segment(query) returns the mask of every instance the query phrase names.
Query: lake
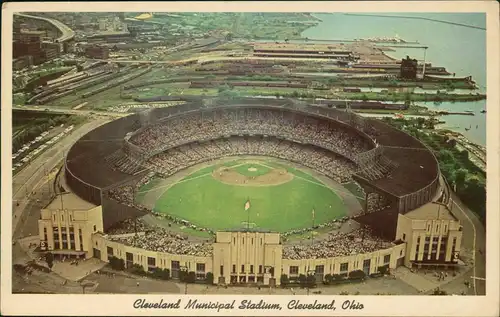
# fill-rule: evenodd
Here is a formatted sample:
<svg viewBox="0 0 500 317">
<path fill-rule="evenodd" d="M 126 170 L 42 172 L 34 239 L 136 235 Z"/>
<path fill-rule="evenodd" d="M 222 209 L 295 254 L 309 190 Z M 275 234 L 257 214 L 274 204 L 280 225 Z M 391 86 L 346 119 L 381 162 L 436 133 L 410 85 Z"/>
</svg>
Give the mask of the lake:
<svg viewBox="0 0 500 317">
<path fill-rule="evenodd" d="M 480 92 L 486 93 L 486 30 L 479 29 L 425 20 L 402 17 L 428 18 L 486 28 L 486 15 L 482 13 L 378 13 L 390 17 L 358 16 L 347 15 L 343 13 L 335 13 L 329 14 L 319 13 L 314 15 L 322 20 L 319 24 L 304 31 L 301 36 L 312 39 L 327 40 L 351 40 L 359 38 L 384 37 L 393 37 L 397 36 L 409 42 L 417 41 L 420 43 L 411 45 L 427 46 L 426 61 L 434 66 L 443 66 L 451 73 L 456 73 L 456 77 L 472 76 L 477 85 Z M 476 112 L 476 116 L 442 116 L 441 120 L 446 121 L 445 127 L 461 133 L 475 143 L 486 145 L 486 115 L 479 112 L 487 107 L 485 100 L 474 102 L 444 102 L 438 105 L 431 103 L 418 103 L 433 109 L 456 111 L 472 110 Z M 385 53 L 396 58 L 402 58 L 408 55 L 419 60 L 424 60 L 424 49 L 406 48 L 395 48 L 395 51 Z M 468 132 L 464 130 L 472 126 Z"/>
</svg>

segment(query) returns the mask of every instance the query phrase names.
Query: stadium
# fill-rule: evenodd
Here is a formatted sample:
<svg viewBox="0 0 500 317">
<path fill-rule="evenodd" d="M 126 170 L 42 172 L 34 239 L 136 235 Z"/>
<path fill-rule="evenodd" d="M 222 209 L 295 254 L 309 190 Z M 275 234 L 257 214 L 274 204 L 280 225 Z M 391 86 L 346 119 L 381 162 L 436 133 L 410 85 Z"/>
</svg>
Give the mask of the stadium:
<svg viewBox="0 0 500 317">
<path fill-rule="evenodd" d="M 345 277 L 354 271 L 362 271 L 367 275 L 378 273 L 381 267 L 392 269 L 401 266 L 453 266 L 457 264 L 462 228 L 450 209 L 450 194 L 433 153 L 415 138 L 376 119 L 361 117 L 350 111 L 320 106 L 296 100 L 244 98 L 194 100 L 180 105 L 143 111 L 108 123 L 81 137 L 71 148 L 66 158 L 64 172 L 66 182 L 74 194 L 98 207 L 88 210 L 80 224 L 71 225 L 68 230 L 75 232 L 74 254 L 108 261 L 113 257 L 123 259 L 127 267 L 138 264 L 148 271 L 167 268 L 174 279 L 183 271 L 195 272 L 197 279 L 204 279 L 210 271 L 216 284 L 257 283 L 268 285 L 280 285 L 280 276 L 314 275 L 319 282 L 329 273 Z M 60 232 L 59 214 L 68 210 L 42 212 L 40 223 L 41 245 L 54 252 L 63 249 L 57 240 L 65 242 Z"/>
</svg>

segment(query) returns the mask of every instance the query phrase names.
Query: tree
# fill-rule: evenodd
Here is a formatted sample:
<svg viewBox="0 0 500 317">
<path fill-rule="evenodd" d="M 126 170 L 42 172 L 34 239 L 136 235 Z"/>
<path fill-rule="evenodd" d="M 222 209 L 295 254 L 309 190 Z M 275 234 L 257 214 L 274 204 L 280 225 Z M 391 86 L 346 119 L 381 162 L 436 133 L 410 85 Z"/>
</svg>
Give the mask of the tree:
<svg viewBox="0 0 500 317">
<path fill-rule="evenodd" d="M 389 269 L 385 266 L 382 266 L 378 267 L 378 272 L 383 275 L 387 274 L 388 270 Z"/>
<path fill-rule="evenodd" d="M 466 162 L 469 161 L 469 152 L 466 150 L 464 150 L 459 152 L 459 155 L 462 161 Z"/>
<path fill-rule="evenodd" d="M 154 278 L 159 279 L 166 280 L 170 279 L 170 271 L 169 269 L 153 268 L 155 269 L 151 272 L 151 276 Z"/>
<path fill-rule="evenodd" d="M 188 271 L 186 282 L 189 283 L 195 283 L 196 279 L 196 273 L 194 271 L 190 271 L 189 273 Z"/>
<path fill-rule="evenodd" d="M 333 280 L 336 281 L 342 280 L 344 278 L 339 274 L 333 274 L 332 277 Z"/>
<path fill-rule="evenodd" d="M 211 285 L 212 283 L 213 285 L 214 277 L 214 276 L 212 272 L 208 272 L 205 277 L 205 281 L 206 283 Z"/>
<path fill-rule="evenodd" d="M 464 188 L 466 179 L 469 173 L 467 172 L 469 171 L 463 168 L 459 168 L 461 169 L 456 170 L 454 174 L 455 174 L 455 183 L 457 187 L 457 191 L 459 191 Z"/>
<path fill-rule="evenodd" d="M 280 278 L 280 281 L 281 287 L 285 288 L 289 283 L 289 278 L 287 274 L 282 274 Z"/>
<path fill-rule="evenodd" d="M 349 273 L 349 278 L 352 279 L 364 279 L 366 275 L 364 271 L 360 270 L 354 270 Z"/>
<path fill-rule="evenodd" d="M 307 278 L 306 275 L 302 274 L 300 274 L 298 280 L 301 286 L 304 287 L 307 282 Z"/>
<path fill-rule="evenodd" d="M 425 123 L 425 118 L 419 117 L 416 120 L 416 121 L 418 129 L 422 129 Z"/>
<path fill-rule="evenodd" d="M 225 37 L 226 40 L 228 41 L 232 41 L 233 39 L 233 34 L 231 33 L 227 33 Z"/>
<path fill-rule="evenodd" d="M 405 103 L 404 101 L 405 105 L 406 105 L 410 106 L 411 102 L 411 93 L 407 92 L 405 95 Z"/>
<path fill-rule="evenodd" d="M 306 280 L 306 284 L 308 288 L 314 288 L 316 285 L 316 278 L 314 274 L 309 274 L 308 276 L 307 274 Z"/>
<path fill-rule="evenodd" d="M 129 269 L 128 267 L 128 271 L 133 274 L 138 275 L 142 275 L 140 276 L 146 275 L 146 273 L 142 265 L 141 265 L 134 263 Z"/>
<path fill-rule="evenodd" d="M 333 280 L 333 276 L 330 274 L 326 274 L 324 278 L 324 283 L 326 284 L 330 284 Z"/>
<path fill-rule="evenodd" d="M 438 156 L 439 160 L 444 162 L 445 163 L 450 163 L 455 161 L 453 154 L 450 150 L 443 149 L 438 152 Z"/>
<path fill-rule="evenodd" d="M 115 270 L 124 270 L 125 268 L 125 264 L 123 259 L 120 259 L 114 256 L 113 256 L 109 259 L 109 263 L 112 269 Z"/>
<path fill-rule="evenodd" d="M 53 265 L 54 257 L 52 253 L 51 252 L 47 252 L 45 255 L 45 260 L 50 270 L 52 269 Z"/>
<path fill-rule="evenodd" d="M 458 193 L 462 201 L 468 206 L 475 211 L 484 223 L 486 218 L 486 187 L 485 180 L 481 178 L 477 175 L 469 175 L 465 183 L 464 189 Z"/>
<path fill-rule="evenodd" d="M 180 271 L 179 272 L 179 280 L 182 282 L 187 282 L 187 278 L 188 274 L 187 271 L 182 270 Z"/>
</svg>

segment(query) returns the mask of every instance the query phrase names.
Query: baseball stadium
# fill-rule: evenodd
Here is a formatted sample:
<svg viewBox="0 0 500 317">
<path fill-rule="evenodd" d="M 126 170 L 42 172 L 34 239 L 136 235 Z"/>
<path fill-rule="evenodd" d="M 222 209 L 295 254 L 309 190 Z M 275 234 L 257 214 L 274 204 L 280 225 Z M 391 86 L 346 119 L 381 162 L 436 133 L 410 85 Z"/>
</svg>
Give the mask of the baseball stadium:
<svg viewBox="0 0 500 317">
<path fill-rule="evenodd" d="M 347 109 L 341 110 L 290 99 L 230 98 L 205 98 L 163 108 L 150 109 L 109 122 L 84 135 L 72 146 L 65 160 L 64 177 L 72 192 L 96 207 L 86 212 L 82 222 L 69 229 L 75 232 L 74 254 L 109 261 L 113 257 L 124 260 L 126 266 L 139 265 L 150 272 L 158 268 L 170 270 L 172 278 L 178 277 L 180 271 L 195 272 L 197 279 L 204 279 L 209 272 L 213 274 L 215 284 L 247 284 L 280 285 L 280 276 L 314 275 L 320 282 L 328 273 L 347 277 L 352 271 L 362 271 L 367 275 L 378 273 L 381 267 L 391 269 L 400 266 L 456 266 L 463 228 L 450 210 L 450 189 L 441 175 L 435 155 L 417 139 L 374 118 L 361 117 Z M 39 225 L 42 244 L 56 254 L 61 248 L 56 214 L 43 217 Z"/>
</svg>

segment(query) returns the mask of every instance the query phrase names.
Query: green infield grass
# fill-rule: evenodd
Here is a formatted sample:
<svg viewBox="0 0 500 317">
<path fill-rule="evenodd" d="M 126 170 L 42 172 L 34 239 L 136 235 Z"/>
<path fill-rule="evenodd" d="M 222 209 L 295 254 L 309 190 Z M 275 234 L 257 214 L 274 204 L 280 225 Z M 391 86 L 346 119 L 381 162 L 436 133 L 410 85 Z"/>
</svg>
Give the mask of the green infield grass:
<svg viewBox="0 0 500 317">
<path fill-rule="evenodd" d="M 295 176 L 291 181 L 279 185 L 265 186 L 246 186 L 225 184 L 212 177 L 212 171 L 222 165 L 214 165 L 203 168 L 187 176 L 172 186 L 161 190 L 164 191 L 154 203 L 156 212 L 168 213 L 173 216 L 189 221 L 195 225 L 216 230 L 247 228 L 247 221 L 250 227 L 274 231 L 283 232 L 295 229 L 311 227 L 313 223 L 312 210 L 315 209 L 314 223 L 318 224 L 343 217 L 347 212 L 347 208 L 340 197 L 328 187 L 313 176 L 309 174 L 294 168 L 289 168 L 283 164 L 267 160 L 247 162 L 241 159 L 222 164 L 230 167 L 242 174 L 250 176 L 262 175 L 277 167 L 286 169 Z M 149 190 L 155 185 L 146 184 L 138 193 Z M 249 198 L 251 206 L 248 212 L 244 210 L 245 203 Z M 253 171 L 252 167 L 258 170 Z"/>
</svg>

